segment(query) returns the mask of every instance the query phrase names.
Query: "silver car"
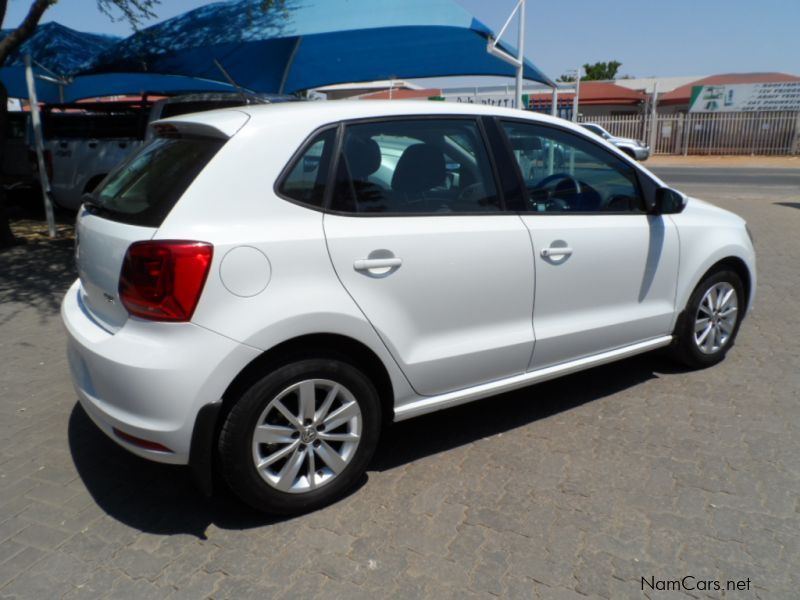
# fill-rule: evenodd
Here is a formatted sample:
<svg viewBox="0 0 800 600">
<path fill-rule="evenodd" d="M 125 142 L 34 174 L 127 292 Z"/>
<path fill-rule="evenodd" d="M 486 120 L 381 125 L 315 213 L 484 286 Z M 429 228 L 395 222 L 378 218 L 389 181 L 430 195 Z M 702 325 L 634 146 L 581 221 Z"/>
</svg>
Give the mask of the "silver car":
<svg viewBox="0 0 800 600">
<path fill-rule="evenodd" d="M 633 158 L 638 161 L 646 161 L 650 154 L 650 148 L 642 141 L 631 138 L 618 137 L 614 136 L 598 124 L 592 123 L 581 123 L 584 128 L 608 141 Z"/>
</svg>

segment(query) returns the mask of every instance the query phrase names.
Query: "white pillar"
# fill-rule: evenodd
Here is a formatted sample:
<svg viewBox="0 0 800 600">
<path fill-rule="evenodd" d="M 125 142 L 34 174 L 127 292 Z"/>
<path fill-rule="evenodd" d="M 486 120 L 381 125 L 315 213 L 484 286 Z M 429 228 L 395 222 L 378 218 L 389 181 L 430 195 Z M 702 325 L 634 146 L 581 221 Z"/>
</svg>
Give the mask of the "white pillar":
<svg viewBox="0 0 800 600">
<path fill-rule="evenodd" d="M 44 157 L 44 149 L 41 122 L 33 72 L 31 64 L 31 58 L 29 54 L 24 55 L 26 81 L 28 90 L 31 115 L 31 121 L 34 134 L 34 141 L 44 205 L 49 235 L 52 239 L 56 236 L 53 208 L 50 198 L 50 187 Z"/>
<path fill-rule="evenodd" d="M 516 98 L 516 108 L 523 110 L 522 99 L 524 64 L 524 46 L 525 24 L 525 12 L 526 0 L 521 0 L 520 4 L 518 17 L 519 21 L 518 26 L 518 53 L 517 57 L 519 62 L 516 75 L 516 88 L 515 92 Z"/>
<path fill-rule="evenodd" d="M 580 86 L 581 68 L 577 68 L 576 71 L 575 90 L 573 102 L 573 110 L 572 121 L 577 123 L 578 119 L 579 105 L 580 90 Z"/>
<path fill-rule="evenodd" d="M 654 83 L 651 107 L 649 141 L 651 155 L 655 154 L 657 142 L 658 124 L 657 108 L 658 96 L 658 83 L 656 79 Z"/>
</svg>

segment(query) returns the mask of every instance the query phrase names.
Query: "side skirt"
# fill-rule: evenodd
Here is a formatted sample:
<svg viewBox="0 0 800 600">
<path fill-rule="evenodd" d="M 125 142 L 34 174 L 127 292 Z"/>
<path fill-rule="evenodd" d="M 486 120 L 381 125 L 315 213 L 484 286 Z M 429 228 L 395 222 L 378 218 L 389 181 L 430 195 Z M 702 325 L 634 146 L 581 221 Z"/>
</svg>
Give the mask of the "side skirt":
<svg viewBox="0 0 800 600">
<path fill-rule="evenodd" d="M 591 356 L 525 373 L 508 378 L 483 384 L 465 389 L 420 399 L 395 408 L 395 421 L 400 421 L 516 389 L 625 358 L 669 345 L 673 338 L 669 335 L 638 343 Z"/>
</svg>

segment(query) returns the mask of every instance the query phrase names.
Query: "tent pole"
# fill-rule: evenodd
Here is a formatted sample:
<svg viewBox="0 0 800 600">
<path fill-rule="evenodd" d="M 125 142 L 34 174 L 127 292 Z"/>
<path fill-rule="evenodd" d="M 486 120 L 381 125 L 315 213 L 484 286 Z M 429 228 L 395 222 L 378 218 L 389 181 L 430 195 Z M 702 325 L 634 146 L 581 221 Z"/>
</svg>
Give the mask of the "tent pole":
<svg viewBox="0 0 800 600">
<path fill-rule="evenodd" d="M 235 81 L 224 68 L 220 62 L 214 57 L 213 61 L 216 66 L 231 85 L 235 88 L 237 92 L 242 98 L 246 104 L 249 103 L 247 95 L 245 94 L 243 90 Z"/>
<path fill-rule="evenodd" d="M 487 40 L 487 52 L 492 55 L 514 66 L 516 70 L 516 94 L 515 103 L 517 107 L 521 109 L 522 91 L 522 78 L 524 71 L 524 57 L 523 53 L 524 37 L 524 9 L 526 0 L 520 0 L 495 39 L 490 36 Z M 519 48 L 517 57 L 512 56 L 497 46 L 498 43 L 509 24 L 518 10 L 520 11 L 519 18 L 519 38 L 518 42 Z"/>
<path fill-rule="evenodd" d="M 519 5 L 518 26 L 518 57 L 517 55 L 518 64 L 516 70 L 516 88 L 515 92 L 516 98 L 516 108 L 520 109 L 524 109 L 522 102 L 524 59 L 524 46 L 525 24 L 525 12 L 526 0 L 521 0 Z"/>
<path fill-rule="evenodd" d="M 53 207 L 50 197 L 50 186 L 44 158 L 44 148 L 41 121 L 35 83 L 30 54 L 26 54 L 24 58 L 26 78 L 31 116 L 31 121 L 34 134 L 34 141 L 42 193 L 49 235 L 51 239 L 56 236 Z"/>
<path fill-rule="evenodd" d="M 293 47 L 284 69 L 279 87 L 278 93 L 282 96 L 285 92 L 285 87 L 290 71 L 292 67 L 298 50 L 303 38 L 302 36 L 298 36 Z"/>
</svg>

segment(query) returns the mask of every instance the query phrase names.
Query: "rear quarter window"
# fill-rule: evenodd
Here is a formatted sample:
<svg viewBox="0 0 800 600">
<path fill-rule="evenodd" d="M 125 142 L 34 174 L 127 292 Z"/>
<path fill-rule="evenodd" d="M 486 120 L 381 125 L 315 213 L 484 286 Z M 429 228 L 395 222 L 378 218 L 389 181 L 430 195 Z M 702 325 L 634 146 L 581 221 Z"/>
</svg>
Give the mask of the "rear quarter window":
<svg viewBox="0 0 800 600">
<path fill-rule="evenodd" d="M 143 148 L 108 177 L 94 195 L 87 207 L 112 220 L 129 224 L 153 227 L 159 226 L 189 186 L 224 144 L 224 140 L 213 138 L 184 137 L 180 138 L 158 138 Z"/>
</svg>

